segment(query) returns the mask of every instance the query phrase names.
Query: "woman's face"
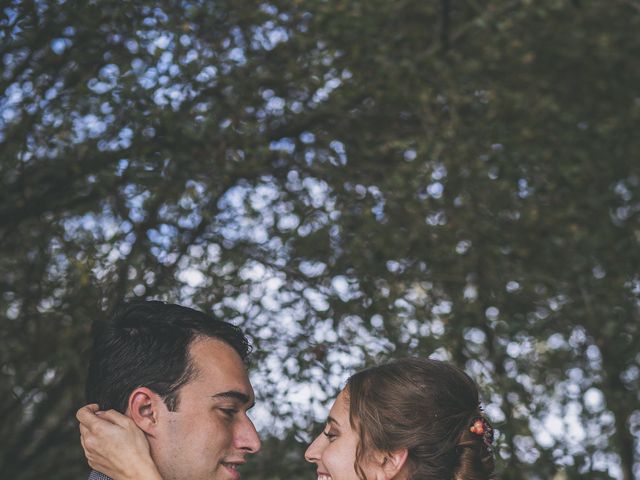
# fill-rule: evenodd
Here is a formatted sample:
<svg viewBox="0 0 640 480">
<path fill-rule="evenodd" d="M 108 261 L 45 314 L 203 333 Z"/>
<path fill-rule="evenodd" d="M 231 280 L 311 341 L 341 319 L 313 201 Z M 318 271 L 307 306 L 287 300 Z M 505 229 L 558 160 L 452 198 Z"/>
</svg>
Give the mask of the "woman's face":
<svg viewBox="0 0 640 480">
<path fill-rule="evenodd" d="M 308 462 L 316 464 L 318 480 L 359 480 L 354 467 L 357 446 L 359 441 L 358 432 L 351 428 L 349 417 L 349 403 L 347 394 L 343 391 L 338 396 L 331 409 L 324 430 L 313 442 L 308 448 L 305 454 L 305 458 Z M 364 469 L 367 479 L 377 479 L 382 470 L 376 468 L 368 462 Z"/>
</svg>

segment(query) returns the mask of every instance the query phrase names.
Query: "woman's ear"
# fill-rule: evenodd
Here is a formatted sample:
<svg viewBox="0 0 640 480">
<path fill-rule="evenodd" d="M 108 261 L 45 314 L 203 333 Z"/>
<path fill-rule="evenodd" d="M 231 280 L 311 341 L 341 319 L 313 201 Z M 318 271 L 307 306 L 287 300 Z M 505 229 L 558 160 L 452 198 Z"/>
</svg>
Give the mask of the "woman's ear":
<svg viewBox="0 0 640 480">
<path fill-rule="evenodd" d="M 158 421 L 159 411 L 165 404 L 158 395 L 146 387 L 138 387 L 132 391 L 129 397 L 128 406 L 128 413 L 130 417 L 139 428 L 148 435 L 153 436 L 158 428 Z"/>
<path fill-rule="evenodd" d="M 383 455 L 381 466 L 385 480 L 406 478 L 400 475 L 406 464 L 408 456 L 408 449 L 403 448 L 392 452 L 387 452 Z"/>
</svg>

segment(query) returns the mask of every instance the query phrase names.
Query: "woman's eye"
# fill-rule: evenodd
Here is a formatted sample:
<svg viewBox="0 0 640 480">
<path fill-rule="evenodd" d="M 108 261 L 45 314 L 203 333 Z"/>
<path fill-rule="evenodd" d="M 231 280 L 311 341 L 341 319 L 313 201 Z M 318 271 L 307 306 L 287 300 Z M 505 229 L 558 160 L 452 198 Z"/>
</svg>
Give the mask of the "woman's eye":
<svg viewBox="0 0 640 480">
<path fill-rule="evenodd" d="M 336 436 L 338 435 L 330 431 L 323 431 L 323 434 L 327 437 L 330 442 L 334 440 Z"/>
</svg>

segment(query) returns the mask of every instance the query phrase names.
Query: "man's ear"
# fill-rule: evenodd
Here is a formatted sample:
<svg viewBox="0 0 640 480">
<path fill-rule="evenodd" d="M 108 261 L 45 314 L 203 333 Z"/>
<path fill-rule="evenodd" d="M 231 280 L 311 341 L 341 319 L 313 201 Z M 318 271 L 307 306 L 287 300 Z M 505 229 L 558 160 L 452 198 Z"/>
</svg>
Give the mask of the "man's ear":
<svg viewBox="0 0 640 480">
<path fill-rule="evenodd" d="M 164 404 L 160 396 L 146 387 L 138 387 L 132 391 L 129 397 L 128 404 L 128 412 L 130 417 L 139 428 L 147 434 L 153 437 L 158 429 L 158 419 Z"/>
<path fill-rule="evenodd" d="M 400 473 L 406 464 L 408 456 L 408 449 L 404 448 L 396 451 L 381 453 L 381 466 L 385 480 L 400 478 Z"/>
</svg>

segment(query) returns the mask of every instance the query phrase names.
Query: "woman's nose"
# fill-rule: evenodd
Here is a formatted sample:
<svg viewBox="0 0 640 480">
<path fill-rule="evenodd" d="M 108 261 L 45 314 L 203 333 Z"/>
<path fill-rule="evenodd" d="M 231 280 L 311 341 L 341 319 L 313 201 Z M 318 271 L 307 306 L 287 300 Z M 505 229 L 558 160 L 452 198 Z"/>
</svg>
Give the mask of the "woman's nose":
<svg viewBox="0 0 640 480">
<path fill-rule="evenodd" d="M 320 451 L 319 442 L 320 436 L 318 436 L 309 446 L 306 451 L 304 456 L 306 461 L 312 463 L 317 463 L 320 458 Z"/>
</svg>

